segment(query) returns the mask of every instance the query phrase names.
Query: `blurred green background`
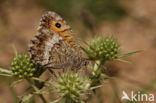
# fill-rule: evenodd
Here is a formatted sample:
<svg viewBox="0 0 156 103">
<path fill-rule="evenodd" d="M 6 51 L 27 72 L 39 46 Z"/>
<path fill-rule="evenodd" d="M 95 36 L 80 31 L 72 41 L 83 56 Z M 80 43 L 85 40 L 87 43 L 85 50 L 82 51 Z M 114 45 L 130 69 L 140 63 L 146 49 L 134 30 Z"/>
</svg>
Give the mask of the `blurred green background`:
<svg viewBox="0 0 156 103">
<path fill-rule="evenodd" d="M 59 0 L 36 0 L 36 2 L 45 8 L 49 10 L 57 11 L 58 12 L 64 16 L 64 17 L 69 18 L 78 19 L 78 17 L 82 15 L 84 12 L 89 13 L 97 20 L 95 21 L 106 20 L 112 20 L 112 21 L 121 19 L 122 17 L 126 15 L 126 13 L 125 9 L 118 3 L 122 0 L 96 0 L 98 1 L 92 0 L 65 0 L 67 1 Z"/>
<path fill-rule="evenodd" d="M 156 94 L 156 66 L 155 62 L 156 58 L 156 19 L 156 1 L 152 0 L 0 0 L 0 66 L 9 69 L 11 60 L 14 56 L 14 53 L 12 47 L 15 46 L 19 52 L 26 53 L 29 42 L 36 33 L 39 22 L 41 15 L 46 11 L 54 11 L 60 14 L 68 23 L 72 27 L 75 34 L 81 41 L 88 41 L 94 37 L 99 36 L 106 36 L 110 35 L 115 37 L 121 45 L 121 53 L 129 52 L 137 50 L 144 50 L 144 52 L 135 55 L 124 59 L 132 61 L 132 64 L 128 64 L 115 62 L 111 62 L 107 63 L 108 71 L 112 79 L 104 82 L 102 88 L 98 90 L 97 94 L 88 103 L 126 103 L 120 99 L 123 90 L 128 92 L 133 91 L 146 91 L 146 93 L 151 93 Z M 27 83 L 22 83 L 18 85 L 15 89 L 10 88 L 10 83 L 13 79 L 5 78 L 1 76 L 0 79 L 0 103 L 16 103 L 17 100 L 16 95 L 22 95 L 24 91 L 27 86 Z M 36 103 L 41 103 L 38 99 Z M 142 103 L 148 103 L 147 101 Z"/>
<path fill-rule="evenodd" d="M 44 8 L 48 10 L 56 11 L 57 12 L 63 16 L 66 20 L 68 20 L 74 24 L 76 23 L 76 21 L 83 23 L 84 29 L 89 29 L 93 34 L 95 29 L 100 23 L 102 19 L 103 20 L 114 22 L 121 20 L 123 17 L 127 15 L 127 13 L 125 9 L 120 4 L 120 2 L 123 0 L 96 0 L 98 1 L 92 0 L 36 0 L 37 3 Z"/>
</svg>

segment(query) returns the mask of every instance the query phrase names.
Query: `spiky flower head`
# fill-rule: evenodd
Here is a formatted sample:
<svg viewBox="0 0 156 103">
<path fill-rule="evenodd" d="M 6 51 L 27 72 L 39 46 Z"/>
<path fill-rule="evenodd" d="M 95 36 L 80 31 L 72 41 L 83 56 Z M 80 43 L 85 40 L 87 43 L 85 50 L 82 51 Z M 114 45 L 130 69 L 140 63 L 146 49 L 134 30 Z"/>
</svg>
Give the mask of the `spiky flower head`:
<svg viewBox="0 0 156 103">
<path fill-rule="evenodd" d="M 21 54 L 17 54 L 15 58 L 13 60 L 11 64 L 11 68 L 13 75 L 18 77 L 21 78 L 28 78 L 33 77 L 35 72 L 36 72 L 36 68 L 34 68 L 34 65 L 31 60 L 29 56 Z"/>
<path fill-rule="evenodd" d="M 104 61 L 116 59 L 118 57 L 119 49 L 119 45 L 116 40 L 112 37 L 105 37 L 101 38 L 103 37 L 99 37 L 94 39 L 89 43 L 89 46 L 85 51 L 89 57 L 91 59 L 96 60 L 100 60 Z"/>
<path fill-rule="evenodd" d="M 69 73 L 67 74 L 63 74 L 59 77 L 57 82 L 56 84 L 56 88 L 58 92 L 63 98 L 63 102 L 66 103 L 81 103 L 83 100 L 82 96 L 84 96 L 84 95 L 88 89 L 90 85 L 88 81 L 89 80 L 84 80 L 84 77 L 83 79 L 77 74 L 71 73 L 71 74 Z"/>
</svg>

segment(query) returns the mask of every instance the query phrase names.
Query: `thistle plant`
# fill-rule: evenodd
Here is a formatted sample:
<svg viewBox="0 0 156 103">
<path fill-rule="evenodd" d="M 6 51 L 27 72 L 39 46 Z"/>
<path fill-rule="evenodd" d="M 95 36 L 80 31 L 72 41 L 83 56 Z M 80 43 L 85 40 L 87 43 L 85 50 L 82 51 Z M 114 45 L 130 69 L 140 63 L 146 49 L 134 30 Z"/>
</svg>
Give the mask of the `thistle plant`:
<svg viewBox="0 0 156 103">
<path fill-rule="evenodd" d="M 115 59 L 118 57 L 119 49 L 119 45 L 116 40 L 112 37 L 107 37 L 103 38 L 100 37 L 96 38 L 89 42 L 87 50 L 86 48 L 85 50 L 89 58 L 93 60 L 98 60 L 103 62 Z"/>
<path fill-rule="evenodd" d="M 25 95 L 21 98 L 19 100 L 20 103 L 24 103 L 29 101 L 36 95 L 41 99 L 43 103 L 85 103 L 87 96 L 89 96 L 85 94 L 92 93 L 96 93 L 91 91 L 97 91 L 97 88 L 100 88 L 102 84 L 106 77 L 108 77 L 105 71 L 106 70 L 105 63 L 109 61 L 115 61 L 113 60 L 121 61 L 125 61 L 121 59 L 123 58 L 122 57 L 128 56 L 141 51 L 137 51 L 125 54 L 121 54 L 120 51 L 120 46 L 117 41 L 117 40 L 112 37 L 97 37 L 89 42 L 86 49 L 82 47 L 82 48 L 86 54 L 90 63 L 88 65 L 85 69 L 87 69 L 92 72 L 90 73 L 85 73 L 90 75 L 81 75 L 84 74 L 79 71 L 75 72 L 75 71 L 71 69 L 71 72 L 65 72 L 65 71 L 60 73 L 56 77 L 55 72 L 51 71 L 51 72 L 53 76 L 49 76 L 45 79 L 41 79 L 40 77 L 46 69 L 46 68 L 42 69 L 37 67 L 31 60 L 29 56 L 25 54 L 19 54 L 17 53 L 12 61 L 10 69 L 11 70 L 7 69 L 0 68 L 0 75 L 5 76 L 13 77 L 17 80 L 11 84 L 16 86 L 19 81 L 26 80 L 30 85 L 31 91 L 26 90 L 26 95 Z M 49 101 L 45 99 L 44 95 L 45 93 L 49 95 L 53 94 L 57 94 L 59 97 L 54 100 L 48 100 L 51 101 L 53 102 L 47 102 Z M 54 89 L 49 91 L 49 87 Z M 55 81 L 53 81 L 53 78 L 55 78 Z"/>
<path fill-rule="evenodd" d="M 18 77 L 21 78 L 30 78 L 34 76 L 37 69 L 36 69 L 34 64 L 32 62 L 29 56 L 27 55 L 23 55 L 20 54 L 16 55 L 16 56 L 13 60 L 11 64 L 11 68 L 13 75 Z"/>
<path fill-rule="evenodd" d="M 57 91 L 62 97 L 64 99 L 62 99 L 64 103 L 83 103 L 83 101 L 86 91 L 89 90 L 89 85 L 90 87 L 89 80 L 86 79 L 86 80 L 81 77 L 76 73 L 70 73 L 68 74 L 63 74 L 57 79 L 57 83 L 56 83 L 55 87 Z"/>
<path fill-rule="evenodd" d="M 90 67 L 90 68 L 92 71 L 90 77 L 91 82 L 91 86 L 97 86 L 102 84 L 101 82 L 108 77 L 107 73 L 105 72 L 106 70 L 105 63 L 109 61 L 116 61 L 114 60 L 125 62 L 129 62 L 121 59 L 121 58 L 127 56 L 132 55 L 132 54 L 140 52 L 141 51 L 137 51 L 125 54 L 120 54 L 120 46 L 116 39 L 112 38 L 114 37 L 109 36 L 107 37 L 99 37 L 95 38 L 88 43 L 88 47 L 85 49 L 84 47 L 83 49 L 88 56 L 89 60 L 91 60 L 93 62 Z"/>
</svg>

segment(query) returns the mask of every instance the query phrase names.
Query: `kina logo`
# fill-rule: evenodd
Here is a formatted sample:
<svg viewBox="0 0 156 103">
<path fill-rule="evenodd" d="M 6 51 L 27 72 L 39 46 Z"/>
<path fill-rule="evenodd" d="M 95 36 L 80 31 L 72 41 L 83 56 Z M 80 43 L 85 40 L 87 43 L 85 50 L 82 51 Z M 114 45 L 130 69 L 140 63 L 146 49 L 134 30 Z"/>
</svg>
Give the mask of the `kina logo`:
<svg viewBox="0 0 156 103">
<path fill-rule="evenodd" d="M 151 94 L 143 93 L 139 91 L 134 93 L 134 91 L 131 91 L 130 95 L 129 95 L 124 91 L 123 90 L 121 100 L 134 101 L 150 101 L 150 102 L 154 101 L 154 94 Z"/>
</svg>

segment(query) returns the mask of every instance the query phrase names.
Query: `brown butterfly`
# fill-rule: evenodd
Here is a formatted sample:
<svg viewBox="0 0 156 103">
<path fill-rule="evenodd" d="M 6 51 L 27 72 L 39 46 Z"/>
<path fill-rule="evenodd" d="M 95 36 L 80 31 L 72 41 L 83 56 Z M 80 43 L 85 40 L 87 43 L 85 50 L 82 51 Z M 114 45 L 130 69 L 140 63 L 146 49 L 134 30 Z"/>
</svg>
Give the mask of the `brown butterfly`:
<svg viewBox="0 0 156 103">
<path fill-rule="evenodd" d="M 46 12 L 41 18 L 37 34 L 30 43 L 29 48 L 29 53 L 33 62 L 38 65 L 41 66 L 59 69 L 70 68 L 80 68 L 85 65 L 86 65 L 86 59 L 84 59 L 82 51 L 79 46 L 75 41 L 72 35 L 74 34 L 71 28 L 61 16 L 54 12 L 48 11 L 50 12 Z"/>
</svg>

